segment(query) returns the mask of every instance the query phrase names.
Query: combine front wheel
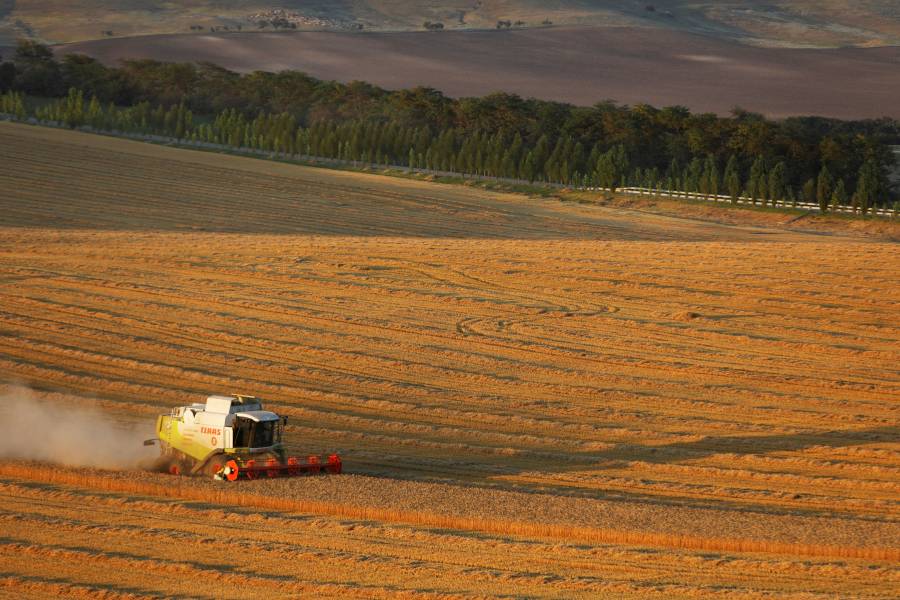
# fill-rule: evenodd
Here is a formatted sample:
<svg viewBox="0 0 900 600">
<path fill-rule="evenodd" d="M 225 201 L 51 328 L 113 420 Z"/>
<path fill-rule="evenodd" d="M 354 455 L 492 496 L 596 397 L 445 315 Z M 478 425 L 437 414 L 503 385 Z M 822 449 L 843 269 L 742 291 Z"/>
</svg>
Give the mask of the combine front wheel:
<svg viewBox="0 0 900 600">
<path fill-rule="evenodd" d="M 223 470 L 223 474 L 228 481 L 234 481 L 238 479 L 239 473 L 239 467 L 235 460 L 229 460 L 225 465 Z"/>
<path fill-rule="evenodd" d="M 189 473 L 189 470 L 184 462 L 180 460 L 176 459 L 170 462 L 167 470 L 169 474 L 174 475 L 185 475 Z"/>
</svg>

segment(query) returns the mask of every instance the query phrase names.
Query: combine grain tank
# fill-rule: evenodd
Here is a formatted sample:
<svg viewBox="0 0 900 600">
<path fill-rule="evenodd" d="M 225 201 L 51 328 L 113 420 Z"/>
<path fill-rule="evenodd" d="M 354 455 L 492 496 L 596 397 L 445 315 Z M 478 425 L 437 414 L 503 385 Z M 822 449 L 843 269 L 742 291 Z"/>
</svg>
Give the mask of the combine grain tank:
<svg viewBox="0 0 900 600">
<path fill-rule="evenodd" d="M 172 474 L 196 475 L 201 474 L 231 481 L 267 477 L 297 476 L 305 474 L 340 473 L 342 469 L 341 459 L 335 453 L 323 460 L 318 456 L 310 456 L 304 459 L 287 457 L 282 441 L 283 430 L 288 418 L 263 409 L 259 398 L 245 395 L 214 395 L 207 398 L 205 404 L 198 403 L 175 408 L 167 415 L 159 415 L 156 426 L 158 439 L 146 440 L 145 445 L 159 443 L 161 455 L 160 462 L 162 468 Z"/>
</svg>

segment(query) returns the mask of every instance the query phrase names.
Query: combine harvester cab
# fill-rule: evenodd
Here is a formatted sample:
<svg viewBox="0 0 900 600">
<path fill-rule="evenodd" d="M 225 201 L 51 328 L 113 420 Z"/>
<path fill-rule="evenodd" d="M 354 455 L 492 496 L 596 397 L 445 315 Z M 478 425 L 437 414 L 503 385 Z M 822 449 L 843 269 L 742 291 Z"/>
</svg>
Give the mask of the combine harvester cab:
<svg viewBox="0 0 900 600">
<path fill-rule="evenodd" d="M 157 418 L 156 429 L 160 447 L 162 468 L 172 474 L 206 475 L 225 480 L 251 479 L 325 473 L 339 474 L 342 469 L 341 459 L 334 453 L 323 462 L 317 455 L 302 459 L 287 457 L 281 439 L 287 418 L 263 409 L 259 398 L 243 395 L 226 396 L 214 395 L 208 397 L 205 403 L 174 408 L 169 415 L 162 415 Z M 158 440 L 147 440 L 146 444 L 153 444 Z"/>
</svg>

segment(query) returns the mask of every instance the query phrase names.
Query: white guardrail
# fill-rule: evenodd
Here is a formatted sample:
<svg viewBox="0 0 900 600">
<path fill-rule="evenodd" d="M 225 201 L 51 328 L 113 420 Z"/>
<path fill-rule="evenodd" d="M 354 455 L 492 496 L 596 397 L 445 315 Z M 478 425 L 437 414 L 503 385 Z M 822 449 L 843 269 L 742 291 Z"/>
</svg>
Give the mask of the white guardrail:
<svg viewBox="0 0 900 600">
<path fill-rule="evenodd" d="M 403 165 L 380 164 L 318 156 L 289 154 L 246 147 L 236 147 L 224 144 L 176 138 L 162 135 L 95 129 L 89 126 L 82 126 L 75 129 L 86 132 L 151 142 L 171 144 L 191 148 L 202 148 L 276 159 L 291 160 L 309 163 L 390 169 L 445 176 L 528 185 L 542 185 L 554 188 L 613 193 L 609 188 L 577 186 L 546 182 L 532 182 L 516 179 L 420 168 L 413 168 Z M 741 196 L 735 202 L 727 195 L 706 195 L 694 192 L 686 192 L 657 188 L 624 187 L 616 189 L 616 193 L 648 197 L 663 197 L 731 204 L 764 206 L 762 200 Z M 33 117 L 19 119 L 14 115 L 0 112 L 0 119 L 56 128 L 70 128 L 63 123 L 40 120 Z M 770 201 L 765 205 L 779 208 L 796 209 L 817 212 L 821 210 L 817 203 L 778 201 Z M 868 214 L 886 217 L 899 217 L 900 213 L 897 209 L 875 208 L 869 210 Z M 829 205 L 828 211 L 849 214 L 859 214 L 858 210 L 842 204 L 833 210 Z M 900 153 L 900 147 L 895 147 L 895 151 Z"/>
<path fill-rule="evenodd" d="M 698 200 L 721 203 L 763 206 L 765 205 L 780 208 L 800 209 L 811 211 L 821 211 L 820 207 L 817 203 L 795 202 L 780 200 L 775 201 L 769 200 L 767 204 L 758 198 L 755 202 L 752 198 L 743 196 L 738 197 L 735 203 L 730 196 L 722 195 L 707 195 L 691 192 L 684 192 L 660 189 L 633 187 L 618 188 L 617 192 L 631 195 L 679 198 L 693 200 Z M 873 215 L 893 217 L 898 216 L 898 210 L 883 208 L 871 208 L 868 213 Z M 833 208 L 829 205 L 828 211 L 852 214 L 859 214 L 858 210 L 850 206 L 843 205 Z M 606 188 L 587 188 L 588 191 L 611 191 Z"/>
</svg>

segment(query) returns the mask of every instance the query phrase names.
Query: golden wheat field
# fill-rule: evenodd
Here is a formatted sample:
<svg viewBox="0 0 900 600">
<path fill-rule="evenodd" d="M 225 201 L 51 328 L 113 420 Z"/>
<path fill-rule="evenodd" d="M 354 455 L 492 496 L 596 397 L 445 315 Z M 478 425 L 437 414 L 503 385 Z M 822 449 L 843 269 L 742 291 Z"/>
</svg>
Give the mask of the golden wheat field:
<svg viewBox="0 0 900 600">
<path fill-rule="evenodd" d="M 89 407 L 122 425 L 151 428 L 155 415 L 213 393 L 254 393 L 290 419 L 286 436 L 293 453 L 341 453 L 346 475 L 227 484 L 140 471 L 115 471 L 7 458 L 0 460 L 0 596 L 129 598 L 188 597 L 485 598 L 893 598 L 900 589 L 900 259 L 897 246 L 854 237 L 722 224 L 368 174 L 343 172 L 170 148 L 79 133 L 0 123 L 0 381 L 57 405 Z"/>
</svg>

